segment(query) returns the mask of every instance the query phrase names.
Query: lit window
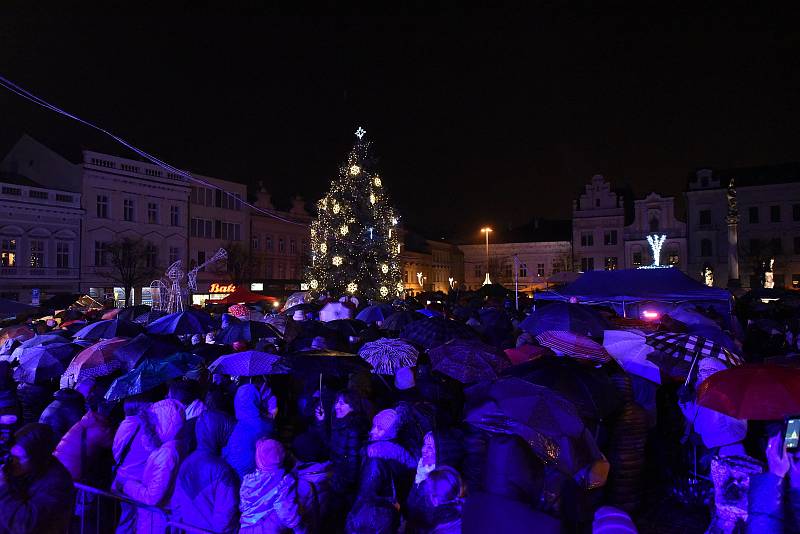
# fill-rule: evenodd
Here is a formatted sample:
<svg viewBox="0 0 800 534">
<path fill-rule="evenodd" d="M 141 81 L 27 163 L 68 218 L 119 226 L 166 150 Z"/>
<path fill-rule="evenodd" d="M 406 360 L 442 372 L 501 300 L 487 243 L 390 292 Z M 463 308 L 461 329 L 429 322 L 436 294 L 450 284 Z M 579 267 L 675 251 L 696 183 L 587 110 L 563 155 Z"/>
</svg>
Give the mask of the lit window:
<svg viewBox="0 0 800 534">
<path fill-rule="evenodd" d="M 0 242 L 0 265 L 3 267 L 15 267 L 16 265 L 17 239 L 2 239 Z"/>
<path fill-rule="evenodd" d="M 30 268 L 43 268 L 45 265 L 45 245 L 44 241 L 40 240 L 30 240 Z"/>
<path fill-rule="evenodd" d="M 618 261 L 617 257 L 605 257 L 605 270 L 609 271 L 618 269 L 617 268 Z"/>
<path fill-rule="evenodd" d="M 528 273 L 527 264 L 523 263 L 519 263 L 519 272 L 518 276 L 521 278 L 524 278 L 528 276 Z M 542 268 L 543 270 L 543 265 Z"/>
<path fill-rule="evenodd" d="M 537 263 L 537 277 L 541 277 L 545 276 L 545 264 L 543 263 Z"/>
</svg>

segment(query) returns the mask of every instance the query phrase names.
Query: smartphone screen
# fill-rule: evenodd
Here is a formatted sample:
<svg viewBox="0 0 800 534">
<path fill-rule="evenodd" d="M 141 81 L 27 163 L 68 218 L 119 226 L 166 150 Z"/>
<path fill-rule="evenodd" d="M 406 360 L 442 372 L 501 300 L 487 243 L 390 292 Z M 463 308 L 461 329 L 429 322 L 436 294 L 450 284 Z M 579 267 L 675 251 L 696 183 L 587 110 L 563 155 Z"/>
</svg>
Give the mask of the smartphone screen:
<svg viewBox="0 0 800 534">
<path fill-rule="evenodd" d="M 786 428 L 784 438 L 784 443 L 788 451 L 796 451 L 800 445 L 800 416 L 793 417 L 787 418 L 786 423 Z"/>
</svg>

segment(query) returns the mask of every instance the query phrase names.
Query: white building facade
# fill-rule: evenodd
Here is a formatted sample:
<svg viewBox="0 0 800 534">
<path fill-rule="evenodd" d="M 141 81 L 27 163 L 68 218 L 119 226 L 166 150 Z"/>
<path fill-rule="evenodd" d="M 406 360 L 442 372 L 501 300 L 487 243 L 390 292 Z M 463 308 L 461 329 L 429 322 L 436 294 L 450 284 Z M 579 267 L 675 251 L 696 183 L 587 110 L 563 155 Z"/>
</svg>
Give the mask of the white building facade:
<svg viewBox="0 0 800 534">
<path fill-rule="evenodd" d="M 572 223 L 575 268 L 582 272 L 596 270 L 610 270 L 623 268 L 625 257 L 624 235 L 625 221 L 625 213 L 622 198 L 613 191 L 610 184 L 599 174 L 592 177 L 591 183 L 585 186 L 585 192 L 573 202 Z"/>
<path fill-rule="evenodd" d="M 656 264 L 656 259 L 653 255 L 653 248 L 648 241 L 648 236 L 661 236 L 665 238 L 661 243 L 659 264 L 672 266 L 686 272 L 688 265 L 686 229 L 686 223 L 676 218 L 673 197 L 663 197 L 656 193 L 650 193 L 647 197 L 634 201 L 634 222 L 624 228 L 624 241 L 625 255 L 624 268 L 635 268 Z"/>
</svg>

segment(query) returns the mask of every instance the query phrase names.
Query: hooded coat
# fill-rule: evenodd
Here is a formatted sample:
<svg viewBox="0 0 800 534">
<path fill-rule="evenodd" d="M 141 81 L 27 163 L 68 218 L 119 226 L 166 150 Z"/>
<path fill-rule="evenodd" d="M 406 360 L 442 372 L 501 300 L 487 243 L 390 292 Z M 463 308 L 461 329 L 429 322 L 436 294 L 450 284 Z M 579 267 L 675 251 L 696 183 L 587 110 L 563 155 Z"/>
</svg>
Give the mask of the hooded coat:
<svg viewBox="0 0 800 534">
<path fill-rule="evenodd" d="M 108 471 L 111 450 L 114 438 L 114 430 L 109 419 L 94 411 L 90 411 L 83 416 L 63 437 L 56 448 L 54 455 L 67 469 L 74 480 L 103 487 L 110 481 L 105 480 L 101 483 L 98 478 L 100 471 Z"/>
<path fill-rule="evenodd" d="M 377 419 L 388 412 L 394 412 L 394 418 L 393 422 L 380 439 L 368 442 L 362 454 L 363 461 L 361 471 L 358 495 L 358 500 L 367 499 L 384 498 L 403 503 L 408 495 L 413 479 L 413 474 L 417 461 L 406 449 L 396 442 L 400 422 L 394 410 L 385 410 L 374 417 Z"/>
<path fill-rule="evenodd" d="M 233 430 L 234 420 L 223 412 L 207 410 L 198 417 L 195 427 L 197 447 L 183 462 L 179 470 L 171 506 L 174 520 L 195 527 L 213 532 L 231 532 L 238 524 L 239 486 L 238 476 L 234 470 L 221 456 L 222 448 Z"/>
<path fill-rule="evenodd" d="M 361 460 L 360 451 L 366 439 L 368 430 L 366 418 L 360 413 L 351 412 L 341 419 L 333 418 L 331 422 L 331 431 L 329 444 L 333 475 L 331 482 L 333 491 L 341 494 L 348 493 L 354 493 L 358 480 L 359 468 Z"/>
<path fill-rule="evenodd" d="M 274 433 L 274 427 L 273 422 L 261 415 L 261 397 L 257 388 L 251 384 L 244 384 L 238 388 L 234 401 L 234 407 L 237 422 L 226 446 L 223 450 L 223 457 L 236 471 L 240 478 L 251 472 L 255 469 L 255 453 L 257 439 L 264 437 L 271 437 Z"/>
<path fill-rule="evenodd" d="M 180 446 L 176 438 L 184 423 L 185 418 L 183 406 L 177 400 L 167 399 L 155 403 L 147 410 L 146 415 L 149 419 L 148 427 L 152 427 L 155 436 L 144 435 L 141 440 L 147 442 L 151 451 L 145 463 L 141 481 L 133 479 L 124 480 L 123 493 L 136 501 L 152 506 L 164 506 L 170 499 L 180 463 Z M 137 511 L 136 532 L 161 532 L 165 527 L 165 515 L 139 508 Z"/>
<path fill-rule="evenodd" d="M 757 534 L 769 532 L 780 532 L 795 533 L 800 531 L 800 526 L 796 525 L 797 518 L 800 518 L 800 490 L 789 488 L 788 481 L 768 472 L 750 477 L 748 504 L 748 515 L 746 525 L 746 534 Z"/>
<path fill-rule="evenodd" d="M 61 439 L 72 426 L 79 421 L 86 411 L 84 397 L 77 391 L 73 389 L 61 389 L 54 394 L 55 399 L 43 410 L 38 422 L 49 425 L 52 429 L 57 439 Z"/>
</svg>

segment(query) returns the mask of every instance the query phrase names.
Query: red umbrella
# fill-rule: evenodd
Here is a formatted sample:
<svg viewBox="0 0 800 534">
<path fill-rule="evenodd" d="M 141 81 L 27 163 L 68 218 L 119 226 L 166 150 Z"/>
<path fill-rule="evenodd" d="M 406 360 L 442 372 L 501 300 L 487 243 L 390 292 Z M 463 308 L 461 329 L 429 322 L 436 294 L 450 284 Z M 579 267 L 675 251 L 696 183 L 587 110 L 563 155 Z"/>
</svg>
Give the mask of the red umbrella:
<svg viewBox="0 0 800 534">
<path fill-rule="evenodd" d="M 701 383 L 698 389 L 698 404 L 738 419 L 769 420 L 780 420 L 786 416 L 800 414 L 800 369 L 766 364 L 740 366 L 717 372 Z"/>
<path fill-rule="evenodd" d="M 507 357 L 512 363 L 514 365 L 516 365 L 537 359 L 549 351 L 545 348 L 533 345 L 522 345 L 518 347 L 506 349 L 504 351 Z"/>
<path fill-rule="evenodd" d="M 536 336 L 537 341 L 542 345 L 551 349 L 558 354 L 560 353 L 572 357 L 593 362 L 604 363 L 610 362 L 612 358 L 602 345 L 585 336 L 566 331 L 551 330 L 542 333 Z"/>
</svg>

